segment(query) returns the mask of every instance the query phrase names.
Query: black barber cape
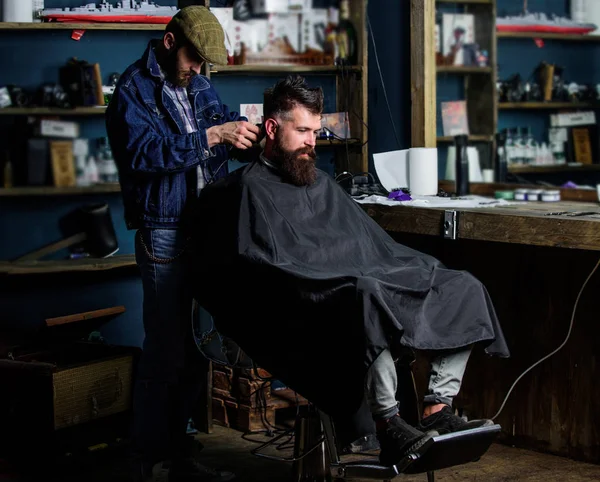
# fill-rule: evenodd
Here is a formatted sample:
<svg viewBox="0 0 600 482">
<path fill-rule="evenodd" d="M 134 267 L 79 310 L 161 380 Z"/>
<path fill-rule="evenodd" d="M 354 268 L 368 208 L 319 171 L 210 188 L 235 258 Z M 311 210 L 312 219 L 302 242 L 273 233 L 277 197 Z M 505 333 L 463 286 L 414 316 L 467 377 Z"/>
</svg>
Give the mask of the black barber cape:
<svg viewBox="0 0 600 482">
<path fill-rule="evenodd" d="M 476 343 L 483 345 L 488 354 L 506 357 L 509 353 L 489 296 L 484 286 L 467 272 L 448 269 L 436 259 L 395 242 L 329 175 L 319 170 L 316 182 L 312 186 L 300 187 L 284 182 L 276 170 L 258 160 L 203 189 L 194 212 L 195 295 L 199 303 L 210 312 L 220 333 L 233 339 L 256 363 L 325 411 L 333 414 L 356 412 L 363 398 L 365 372 L 383 349 L 397 343 L 416 349 L 438 350 L 465 346 Z"/>
</svg>

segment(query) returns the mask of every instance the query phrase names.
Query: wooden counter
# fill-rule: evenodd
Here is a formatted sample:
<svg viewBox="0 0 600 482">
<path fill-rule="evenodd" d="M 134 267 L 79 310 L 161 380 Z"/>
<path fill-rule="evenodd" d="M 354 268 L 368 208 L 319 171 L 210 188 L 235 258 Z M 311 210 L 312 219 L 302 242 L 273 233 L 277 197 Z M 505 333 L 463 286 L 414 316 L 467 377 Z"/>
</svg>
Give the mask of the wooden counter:
<svg viewBox="0 0 600 482">
<path fill-rule="evenodd" d="M 457 209 L 411 207 L 407 205 L 390 206 L 380 205 L 363 205 L 368 214 L 374 219 L 388 232 L 419 234 L 438 236 L 443 236 L 444 212 L 448 210 L 457 212 L 457 238 L 474 240 L 593 250 L 600 250 L 600 204 L 596 203 L 570 202 L 565 201 L 552 203 L 540 202 L 527 202 L 500 207 Z"/>
<path fill-rule="evenodd" d="M 499 409 L 506 394 L 519 375 L 537 361 L 560 346 L 566 338 L 573 316 L 573 328 L 564 348 L 526 374 L 516 386 L 505 407 L 496 420 L 502 427 L 501 440 L 510 444 L 596 463 L 600 458 L 600 334 L 598 295 L 600 291 L 600 273 L 596 272 L 582 292 L 582 286 L 600 259 L 600 209 L 599 203 L 566 201 L 558 203 L 524 203 L 504 207 L 457 209 L 457 238 L 453 240 L 443 238 L 444 209 L 373 205 L 361 205 L 396 241 L 436 257 L 450 268 L 469 271 L 486 286 L 495 307 L 511 353 L 508 359 L 489 357 L 480 349 L 474 350 L 466 372 L 462 389 L 455 401 L 455 407 L 466 412 L 469 417 L 492 417 Z M 415 372 L 419 394 L 427 389 L 427 364 L 424 354 L 419 354 Z M 556 212 L 591 212 L 585 216 L 547 215 Z M 577 310 L 573 309 L 581 291 Z"/>
</svg>

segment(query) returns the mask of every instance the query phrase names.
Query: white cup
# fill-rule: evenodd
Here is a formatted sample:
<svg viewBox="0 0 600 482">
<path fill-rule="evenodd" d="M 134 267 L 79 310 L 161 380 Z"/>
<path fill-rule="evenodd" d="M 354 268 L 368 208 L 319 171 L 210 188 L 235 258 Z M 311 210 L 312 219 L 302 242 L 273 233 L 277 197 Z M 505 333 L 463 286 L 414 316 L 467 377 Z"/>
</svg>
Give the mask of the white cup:
<svg viewBox="0 0 600 482">
<path fill-rule="evenodd" d="M 599 202 L 600 200 L 600 184 L 598 184 L 597 183 L 596 188 L 598 199 Z"/>
<path fill-rule="evenodd" d="M 492 169 L 483 169 L 482 172 L 483 182 L 486 183 L 493 183 L 494 181 L 494 170 Z"/>
</svg>

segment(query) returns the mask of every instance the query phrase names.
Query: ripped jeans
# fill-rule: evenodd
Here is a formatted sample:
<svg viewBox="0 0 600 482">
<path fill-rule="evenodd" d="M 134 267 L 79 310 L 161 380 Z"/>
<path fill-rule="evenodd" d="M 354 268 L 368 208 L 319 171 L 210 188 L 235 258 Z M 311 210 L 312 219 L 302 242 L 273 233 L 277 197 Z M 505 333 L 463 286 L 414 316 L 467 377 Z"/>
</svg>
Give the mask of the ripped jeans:
<svg viewBox="0 0 600 482">
<path fill-rule="evenodd" d="M 424 398 L 424 404 L 435 404 L 442 403 L 451 406 L 453 399 L 459 392 L 466 367 L 471 351 L 471 347 L 467 347 L 456 350 L 442 350 L 431 362 L 428 388 L 428 392 Z M 375 419 L 387 419 L 399 412 L 396 399 L 397 383 L 396 367 L 390 351 L 386 348 L 374 362 L 368 371 L 365 381 L 365 388 L 367 403 Z"/>
</svg>

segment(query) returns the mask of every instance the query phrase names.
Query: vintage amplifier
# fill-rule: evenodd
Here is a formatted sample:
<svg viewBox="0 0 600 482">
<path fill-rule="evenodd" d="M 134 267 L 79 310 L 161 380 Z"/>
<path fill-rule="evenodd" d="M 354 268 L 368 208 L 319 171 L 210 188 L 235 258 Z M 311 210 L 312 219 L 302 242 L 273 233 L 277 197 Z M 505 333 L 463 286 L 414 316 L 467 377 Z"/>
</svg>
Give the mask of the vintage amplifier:
<svg viewBox="0 0 600 482">
<path fill-rule="evenodd" d="M 45 327 L 39 335 L 16 342 L 4 343 L 0 355 L 0 384 L 3 394 L 0 398 L 0 424 L 3 428 L 2 432 L 3 446 L 31 445 L 33 433 L 36 442 L 48 444 L 53 442 L 57 433 L 75 428 L 80 432 L 94 422 L 102 424 L 112 416 L 130 411 L 131 406 L 134 369 L 140 350 L 135 347 L 114 346 L 99 342 L 87 341 L 88 334 L 98 326 L 124 311 L 123 307 L 111 308 L 46 320 Z"/>
</svg>

